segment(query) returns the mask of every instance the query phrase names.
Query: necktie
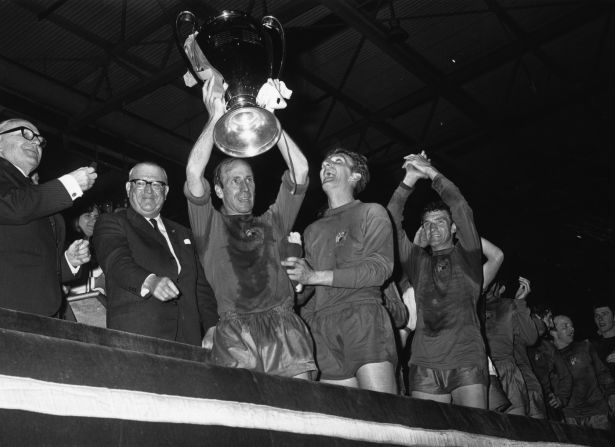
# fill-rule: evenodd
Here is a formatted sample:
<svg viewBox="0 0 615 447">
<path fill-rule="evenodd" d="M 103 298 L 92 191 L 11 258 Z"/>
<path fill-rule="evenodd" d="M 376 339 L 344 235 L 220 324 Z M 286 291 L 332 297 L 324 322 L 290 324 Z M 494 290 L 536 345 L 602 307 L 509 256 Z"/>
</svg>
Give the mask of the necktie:
<svg viewBox="0 0 615 447">
<path fill-rule="evenodd" d="M 181 270 L 181 267 L 179 261 L 176 254 L 170 245 L 170 243 L 164 236 L 160 230 L 157 220 L 153 218 L 150 218 L 149 221 L 152 225 L 160 240 L 171 254 L 172 254 L 173 258 L 172 258 L 175 262 L 178 268 L 178 274 Z"/>
<path fill-rule="evenodd" d="M 159 228 L 157 220 L 153 218 L 152 218 L 148 220 L 152 225 L 160 242 L 162 242 L 164 246 L 168 249 L 168 244 L 166 239 Z"/>
<path fill-rule="evenodd" d="M 149 219 L 150 222 L 154 228 L 157 234 L 163 237 L 161 232 L 158 226 L 157 220 L 153 218 Z"/>
</svg>

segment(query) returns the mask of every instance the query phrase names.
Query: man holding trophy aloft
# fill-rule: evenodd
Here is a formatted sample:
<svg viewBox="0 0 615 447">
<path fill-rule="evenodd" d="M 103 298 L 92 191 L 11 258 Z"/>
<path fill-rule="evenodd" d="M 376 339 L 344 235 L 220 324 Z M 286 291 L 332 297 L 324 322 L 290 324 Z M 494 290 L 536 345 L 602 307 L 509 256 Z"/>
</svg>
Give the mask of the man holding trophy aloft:
<svg viewBox="0 0 615 447">
<path fill-rule="evenodd" d="M 194 73 L 203 80 L 203 100 L 209 115 L 209 119 L 191 151 L 186 169 L 187 180 L 184 192 L 188 200 L 189 216 L 199 256 L 207 277 L 215 292 L 220 319 L 216 327 L 205 336 L 203 345 L 211 349 L 211 361 L 218 365 L 243 368 L 287 377 L 310 378 L 310 372 L 316 370 L 313 354 L 313 342 L 305 324 L 294 311 L 294 289 L 280 261 L 286 245 L 286 237 L 294 224 L 308 186 L 308 162 L 298 146 L 279 126 L 278 137 L 267 135 L 269 142 L 258 141 L 262 133 L 257 127 L 263 111 L 285 107 L 284 97 L 289 98 L 289 92 L 279 80 L 264 79 L 257 89 L 258 95 L 240 93 L 234 96 L 235 85 L 245 83 L 240 73 L 245 71 L 245 66 L 230 75 L 214 62 L 216 58 L 228 68 L 230 56 L 226 48 L 216 48 L 216 27 L 211 30 L 199 30 L 202 34 L 206 32 L 213 43 L 199 41 L 200 46 L 208 45 L 209 50 L 205 52 L 213 68 L 204 69 L 193 63 Z M 254 175 L 250 166 L 243 158 L 227 158 L 219 163 L 214 171 L 213 192 L 223 201 L 220 210 L 214 209 L 211 199 L 212 187 L 203 176 L 215 143 L 220 149 L 234 157 L 247 157 L 263 152 L 276 143 L 289 169 L 284 172 L 280 189 L 275 202 L 260 216 L 252 215 L 255 193 Z M 224 33 L 226 37 L 249 20 L 242 16 Z M 233 48 L 242 47 L 246 29 L 241 29 Z M 237 19 L 237 12 L 224 13 L 215 20 Z M 248 45 L 253 45 L 259 35 L 252 35 Z M 226 88 L 220 88 L 223 75 Z"/>
</svg>

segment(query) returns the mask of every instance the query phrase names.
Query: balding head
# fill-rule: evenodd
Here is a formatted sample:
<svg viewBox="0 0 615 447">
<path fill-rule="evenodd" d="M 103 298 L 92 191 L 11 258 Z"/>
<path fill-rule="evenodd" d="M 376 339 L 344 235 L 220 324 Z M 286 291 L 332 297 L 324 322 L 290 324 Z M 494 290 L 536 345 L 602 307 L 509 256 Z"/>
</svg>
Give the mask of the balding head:
<svg viewBox="0 0 615 447">
<path fill-rule="evenodd" d="M 574 340 L 574 326 L 572 320 L 568 316 L 564 315 L 558 315 L 553 318 L 554 326 L 550 331 L 551 336 L 552 335 L 554 344 L 558 349 L 562 349 L 566 347 L 571 344 Z"/>
<path fill-rule="evenodd" d="M 26 120 L 18 119 L 10 119 L 5 121 L 0 122 L 0 156 L 8 161 L 28 175 L 37 168 L 40 163 L 42 156 L 41 140 L 40 133 L 35 125 Z M 30 141 L 24 137 L 23 128 L 30 131 L 35 135 Z"/>
</svg>

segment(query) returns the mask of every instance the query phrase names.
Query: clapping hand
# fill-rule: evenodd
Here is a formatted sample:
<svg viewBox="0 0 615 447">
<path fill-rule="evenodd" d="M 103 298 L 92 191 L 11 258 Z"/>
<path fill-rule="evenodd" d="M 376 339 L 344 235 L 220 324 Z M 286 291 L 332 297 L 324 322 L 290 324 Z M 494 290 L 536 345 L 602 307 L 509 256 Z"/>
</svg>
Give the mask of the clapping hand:
<svg viewBox="0 0 615 447">
<path fill-rule="evenodd" d="M 529 294 L 531 291 L 530 285 L 530 281 L 527 279 L 523 277 L 519 277 L 519 284 L 520 284 L 515 296 L 515 299 L 525 299 Z"/>
<path fill-rule="evenodd" d="M 65 253 L 68 261 L 73 267 L 77 267 L 90 261 L 91 257 L 89 247 L 89 241 L 81 239 L 78 239 L 72 242 Z"/>
</svg>

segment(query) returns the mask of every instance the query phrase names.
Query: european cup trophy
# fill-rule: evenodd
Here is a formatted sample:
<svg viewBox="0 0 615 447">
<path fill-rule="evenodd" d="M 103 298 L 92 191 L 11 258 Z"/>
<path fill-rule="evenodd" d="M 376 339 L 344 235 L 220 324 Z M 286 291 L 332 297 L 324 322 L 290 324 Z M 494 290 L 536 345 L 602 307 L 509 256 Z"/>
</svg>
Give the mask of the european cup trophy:
<svg viewBox="0 0 615 447">
<path fill-rule="evenodd" d="M 176 40 L 182 56 L 189 70 L 197 82 L 203 85 L 203 78 L 212 75 L 217 76 L 216 80 L 220 94 L 224 93 L 228 110 L 215 125 L 213 139 L 220 150 L 233 157 L 251 157 L 265 152 L 276 144 L 281 135 L 281 125 L 273 113 L 257 105 L 256 98 L 262 86 L 270 79 L 279 78 L 285 53 L 285 40 L 283 28 L 275 17 L 265 16 L 260 23 L 241 11 L 225 11 L 199 26 L 195 15 L 189 11 L 182 11 L 176 18 Z M 180 29 L 186 24 L 193 28 L 188 39 L 182 38 Z M 225 92 L 222 86 L 220 75 L 228 86 Z"/>
</svg>

